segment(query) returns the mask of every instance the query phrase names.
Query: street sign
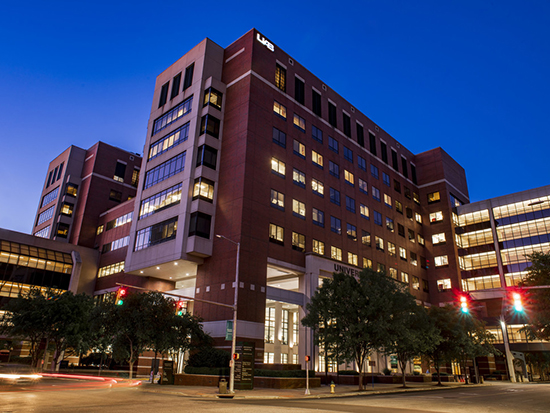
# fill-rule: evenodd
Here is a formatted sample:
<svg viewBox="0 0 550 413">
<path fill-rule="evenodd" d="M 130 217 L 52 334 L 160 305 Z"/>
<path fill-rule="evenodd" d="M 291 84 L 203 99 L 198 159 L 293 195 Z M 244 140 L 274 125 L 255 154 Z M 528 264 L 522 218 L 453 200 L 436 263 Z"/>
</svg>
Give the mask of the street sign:
<svg viewBox="0 0 550 413">
<path fill-rule="evenodd" d="M 375 367 L 376 365 L 376 361 L 369 361 L 369 366 Z"/>
<path fill-rule="evenodd" d="M 233 321 L 231 320 L 227 320 L 226 323 L 226 331 L 225 340 L 228 341 L 232 341 L 233 333 Z"/>
</svg>

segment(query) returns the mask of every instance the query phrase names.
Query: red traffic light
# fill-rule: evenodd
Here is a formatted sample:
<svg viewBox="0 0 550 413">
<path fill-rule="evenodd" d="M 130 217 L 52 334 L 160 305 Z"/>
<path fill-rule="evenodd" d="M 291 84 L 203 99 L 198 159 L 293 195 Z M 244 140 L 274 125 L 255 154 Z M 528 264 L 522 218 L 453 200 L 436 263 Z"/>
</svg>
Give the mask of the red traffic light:
<svg viewBox="0 0 550 413">
<path fill-rule="evenodd" d="M 116 298 L 115 300 L 115 304 L 120 306 L 121 305 L 123 304 L 125 296 L 127 295 L 127 289 L 124 287 L 120 287 L 117 292 Z"/>
<path fill-rule="evenodd" d="M 311 360 L 311 357 L 308 355 L 305 356 L 305 361 L 308 362 Z"/>
<path fill-rule="evenodd" d="M 233 356 L 233 360 L 237 360 L 239 359 L 239 355 L 238 353 L 234 353 Z"/>
<path fill-rule="evenodd" d="M 460 301 L 461 312 L 467 314 L 465 313 L 469 313 L 469 301 L 467 296 L 463 295 L 461 295 L 459 299 Z"/>
<path fill-rule="evenodd" d="M 523 297 L 522 297 L 521 293 L 517 292 L 513 292 L 512 295 L 513 302 L 513 306 L 516 312 L 520 312 L 520 313 L 524 311 L 524 309 L 522 301 Z"/>
<path fill-rule="evenodd" d="M 176 315 L 180 316 L 184 314 L 185 302 L 181 300 L 180 300 L 176 302 Z"/>
</svg>

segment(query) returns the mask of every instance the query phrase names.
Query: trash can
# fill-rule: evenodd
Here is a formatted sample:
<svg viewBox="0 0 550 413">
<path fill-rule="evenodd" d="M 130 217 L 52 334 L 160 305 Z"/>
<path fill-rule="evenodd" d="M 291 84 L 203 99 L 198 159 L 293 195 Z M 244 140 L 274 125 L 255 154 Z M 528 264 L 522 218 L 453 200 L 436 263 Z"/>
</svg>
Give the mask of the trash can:
<svg viewBox="0 0 550 413">
<path fill-rule="evenodd" d="M 221 379 L 219 382 L 219 394 L 227 394 L 227 382 L 225 379 Z"/>
</svg>

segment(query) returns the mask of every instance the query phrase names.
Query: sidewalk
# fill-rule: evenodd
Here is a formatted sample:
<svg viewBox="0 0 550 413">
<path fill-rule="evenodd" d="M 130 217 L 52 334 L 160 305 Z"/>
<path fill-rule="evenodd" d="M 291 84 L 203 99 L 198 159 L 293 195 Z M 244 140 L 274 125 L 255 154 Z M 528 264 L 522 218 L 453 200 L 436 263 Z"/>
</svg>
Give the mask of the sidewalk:
<svg viewBox="0 0 550 413">
<path fill-rule="evenodd" d="M 357 391 L 358 386 L 341 385 L 335 387 L 335 394 L 330 394 L 330 386 L 324 385 L 320 387 L 310 389 L 310 395 L 305 395 L 305 389 L 281 389 L 259 388 L 251 390 L 236 390 L 234 399 L 268 399 L 291 398 L 301 399 L 308 398 L 323 398 L 346 397 L 400 393 L 407 392 L 430 391 L 446 390 L 465 387 L 464 383 L 445 383 L 444 386 L 437 386 L 435 381 L 431 383 L 407 383 L 407 388 L 402 388 L 400 384 L 388 384 L 374 383 L 374 389 L 371 383 L 361 392 Z M 181 386 L 152 384 L 147 381 L 143 381 L 141 386 L 138 387 L 139 391 L 151 392 L 165 394 L 177 395 L 188 397 L 218 398 L 218 388 L 205 386 Z M 468 388 L 478 386 L 469 384 Z"/>
</svg>

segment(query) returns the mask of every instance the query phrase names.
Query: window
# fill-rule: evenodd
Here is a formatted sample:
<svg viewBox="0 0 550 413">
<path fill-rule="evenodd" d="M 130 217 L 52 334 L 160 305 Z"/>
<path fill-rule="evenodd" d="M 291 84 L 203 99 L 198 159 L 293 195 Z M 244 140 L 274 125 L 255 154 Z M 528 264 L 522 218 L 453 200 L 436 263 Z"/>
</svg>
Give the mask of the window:
<svg viewBox="0 0 550 413">
<path fill-rule="evenodd" d="M 128 223 L 131 223 L 133 218 L 133 211 L 128 213 L 117 218 L 107 222 L 105 225 L 105 230 L 108 231 L 119 227 Z M 103 225 L 98 228 L 99 229 L 97 230 L 102 229 Z"/>
<path fill-rule="evenodd" d="M 401 281 L 408 284 L 409 282 L 409 277 L 408 273 L 402 272 L 401 273 Z"/>
<path fill-rule="evenodd" d="M 160 96 L 159 100 L 159 104 L 158 106 L 159 108 L 165 105 L 167 101 L 169 87 L 169 83 L 171 82 L 166 82 L 161 88 Z"/>
<path fill-rule="evenodd" d="M 360 204 L 360 214 L 363 218 L 367 219 L 371 219 L 368 217 L 370 217 L 369 213 L 369 209 L 366 205 Z"/>
<path fill-rule="evenodd" d="M 417 184 L 417 180 L 416 169 L 415 164 L 414 166 L 411 162 L 411 177 L 414 184 Z"/>
<path fill-rule="evenodd" d="M 273 189 L 271 189 L 271 206 L 284 211 L 284 194 L 280 192 Z"/>
<path fill-rule="evenodd" d="M 117 250 L 127 246 L 129 243 L 129 236 L 124 237 L 111 242 L 103 245 L 102 248 L 102 253 L 106 253 L 108 252 Z"/>
<path fill-rule="evenodd" d="M 312 151 L 312 163 L 322 169 L 323 167 L 323 156 L 315 151 Z"/>
<path fill-rule="evenodd" d="M 366 171 L 366 160 L 362 157 L 358 155 L 357 157 L 357 161 L 359 168 L 363 170 L 364 171 Z"/>
<path fill-rule="evenodd" d="M 282 245 L 284 245 L 284 230 L 283 228 L 279 226 L 274 224 L 270 224 L 269 240 L 274 243 Z"/>
<path fill-rule="evenodd" d="M 373 263 L 371 259 L 367 258 L 363 258 L 363 268 L 368 268 L 372 269 L 373 267 Z"/>
<path fill-rule="evenodd" d="M 422 235 L 421 234 L 417 234 L 417 238 L 418 244 L 423 246 L 425 245 L 425 241 Z"/>
<path fill-rule="evenodd" d="M 109 195 L 109 200 L 111 200 L 117 202 L 121 202 L 122 198 L 122 192 L 111 189 Z"/>
<path fill-rule="evenodd" d="M 409 229 L 408 230 L 408 238 L 410 242 L 415 243 L 416 241 L 415 234 L 413 230 Z"/>
<path fill-rule="evenodd" d="M 281 344 L 286 345 L 288 344 L 289 332 L 289 310 L 284 309 L 282 310 L 281 325 Z M 284 364 L 288 363 L 288 354 L 284 353 L 282 354 L 281 355 L 281 363 L 285 363 Z"/>
<path fill-rule="evenodd" d="M 420 205 L 420 200 L 419 195 L 415 192 L 413 192 L 413 201 L 418 205 Z"/>
<path fill-rule="evenodd" d="M 344 174 L 345 180 L 346 183 L 352 186 L 354 186 L 354 175 L 350 172 L 346 170 L 344 170 Z"/>
<path fill-rule="evenodd" d="M 440 291 L 450 290 L 452 288 L 451 279 L 449 278 L 445 279 L 442 279 L 437 281 L 438 289 Z"/>
<path fill-rule="evenodd" d="M 379 179 L 379 170 L 377 166 L 370 164 L 371 174 L 375 179 Z"/>
<path fill-rule="evenodd" d="M 374 211 L 374 223 L 377 225 L 382 226 L 382 214 L 376 211 Z"/>
<path fill-rule="evenodd" d="M 59 223 L 58 222 L 57 227 L 56 237 L 63 238 L 67 238 L 68 236 L 69 229 L 70 225 L 68 224 L 63 223 Z"/>
<path fill-rule="evenodd" d="M 329 144 L 329 149 L 330 149 L 336 153 L 339 153 L 339 150 L 338 141 L 337 141 L 333 138 L 329 136 L 328 140 Z"/>
<path fill-rule="evenodd" d="M 271 160 L 271 166 L 272 172 L 283 177 L 285 176 L 286 170 L 286 164 L 278 159 L 273 157 Z"/>
<path fill-rule="evenodd" d="M 293 118 L 293 122 L 294 126 L 301 130 L 301 131 L 305 132 L 306 125 L 305 123 L 305 119 L 301 117 L 295 113 Z"/>
<path fill-rule="evenodd" d="M 376 140 L 375 135 L 370 132 L 369 133 L 369 138 L 370 148 L 370 152 L 375 156 L 377 155 L 376 146 Z"/>
<path fill-rule="evenodd" d="M 60 213 L 63 215 L 71 217 L 73 213 L 73 209 L 74 205 L 72 203 L 64 202 L 61 207 Z"/>
<path fill-rule="evenodd" d="M 314 90 L 312 90 L 312 110 L 314 114 L 320 117 L 322 116 L 321 95 Z"/>
<path fill-rule="evenodd" d="M 36 225 L 37 226 L 43 223 L 52 218 L 55 210 L 55 205 L 54 205 L 41 213 L 38 217 Z"/>
<path fill-rule="evenodd" d="M 265 319 L 264 338 L 265 343 L 274 343 L 275 327 L 276 320 L 275 315 L 275 307 L 266 307 Z M 270 353 L 264 352 L 264 363 L 274 363 L 274 353 Z"/>
<path fill-rule="evenodd" d="M 438 202 L 440 201 L 440 192 L 438 191 L 430 193 L 427 196 L 428 204 Z"/>
<path fill-rule="evenodd" d="M 125 262 L 121 261 L 110 265 L 99 268 L 98 274 L 98 278 L 99 278 L 114 274 L 119 273 L 124 271 Z"/>
<path fill-rule="evenodd" d="M 59 186 L 44 196 L 41 203 L 40 208 L 47 206 L 49 204 L 55 200 L 56 200 L 59 192 Z"/>
<path fill-rule="evenodd" d="M 382 174 L 383 176 L 383 180 L 384 184 L 388 186 L 389 188 L 391 185 L 390 179 L 389 175 L 383 172 Z"/>
<path fill-rule="evenodd" d="M 392 166 L 394 170 L 399 171 L 398 159 L 397 152 L 393 149 L 391 150 L 392 158 Z"/>
<path fill-rule="evenodd" d="M 302 80 L 297 77 L 295 77 L 295 100 L 299 103 L 303 105 L 305 104 L 305 84 Z"/>
<path fill-rule="evenodd" d="M 322 143 L 323 141 L 323 136 L 322 131 L 313 125 L 312 126 L 312 138 L 318 142 Z"/>
<path fill-rule="evenodd" d="M 192 107 L 193 95 L 166 113 L 155 120 L 153 126 L 153 131 L 152 136 L 164 129 L 177 120 L 186 115 L 191 111 Z"/>
<path fill-rule="evenodd" d="M 185 71 L 184 79 L 183 90 L 184 91 L 191 86 L 193 78 L 194 67 L 194 63 L 193 63 L 187 67 Z"/>
<path fill-rule="evenodd" d="M 374 199 L 380 202 L 381 198 L 380 197 L 380 190 L 373 186 L 371 190 L 372 191 L 372 195 Z"/>
<path fill-rule="evenodd" d="M 298 141 L 299 140 L 294 139 L 293 144 L 293 151 L 295 155 L 297 155 L 302 158 L 305 159 L 305 145 Z"/>
<path fill-rule="evenodd" d="M 394 232 L 394 222 L 392 218 L 386 217 L 386 227 L 390 232 Z"/>
<path fill-rule="evenodd" d="M 432 223 L 439 222 L 443 220 L 443 215 L 442 211 L 436 211 L 438 212 L 430 213 L 429 215 L 430 223 Z"/>
<path fill-rule="evenodd" d="M 398 223 L 398 235 L 404 237 L 405 237 L 405 230 L 404 226 Z"/>
<path fill-rule="evenodd" d="M 313 208 L 312 211 L 312 216 L 313 224 L 318 225 L 316 226 L 324 227 L 324 212 L 315 208 Z"/>
<path fill-rule="evenodd" d="M 293 170 L 293 183 L 303 188 L 305 188 L 305 181 L 306 183 L 305 177 L 305 173 L 301 172 L 295 168 Z"/>
<path fill-rule="evenodd" d="M 341 220 L 335 217 L 331 216 L 331 231 L 341 235 Z"/>
<path fill-rule="evenodd" d="M 222 107 L 222 100 L 223 94 L 215 89 L 211 87 L 207 89 L 206 88 L 204 96 L 203 107 L 208 106 L 206 105 L 212 106 L 220 111 Z"/>
<path fill-rule="evenodd" d="M 302 219 L 305 219 L 306 210 L 305 209 L 305 204 L 295 199 L 293 199 L 293 215 L 298 217 Z"/>
<path fill-rule="evenodd" d="M 340 205 L 340 192 L 331 187 L 329 191 L 330 193 L 330 201 L 337 205 Z"/>
<path fill-rule="evenodd" d="M 387 244 L 388 254 L 391 256 L 396 256 L 396 247 L 393 243 L 388 241 Z"/>
<path fill-rule="evenodd" d="M 397 269 L 390 267 L 389 270 L 389 277 L 394 278 L 392 279 L 397 279 L 397 273 L 398 275 Z"/>
<path fill-rule="evenodd" d="M 176 237 L 177 223 L 177 217 L 165 221 L 143 229 L 136 232 L 136 238 L 134 251 L 138 251 L 161 243 L 174 239 Z"/>
<path fill-rule="evenodd" d="M 368 187 L 367 182 L 359 178 L 358 181 L 359 190 L 365 194 L 368 194 Z"/>
<path fill-rule="evenodd" d="M 453 207 L 457 207 L 463 205 L 463 202 L 461 201 L 457 198 L 451 193 L 449 195 L 452 208 Z"/>
<path fill-rule="evenodd" d="M 410 188 L 409 188 L 405 186 L 404 189 L 404 194 L 406 198 L 411 199 L 412 199 L 411 191 Z"/>
<path fill-rule="evenodd" d="M 120 182 L 124 182 L 124 178 L 126 169 L 126 165 L 125 163 L 117 162 L 115 168 L 115 172 L 113 178 L 116 181 Z"/>
<path fill-rule="evenodd" d="M 329 111 L 329 124 L 335 128 L 337 127 L 337 121 L 336 106 L 329 101 L 328 105 Z"/>
<path fill-rule="evenodd" d="M 212 203 L 214 194 L 214 182 L 210 180 L 203 177 L 195 178 L 194 185 L 193 196 L 193 200 L 200 199 Z"/>
<path fill-rule="evenodd" d="M 65 191 L 66 195 L 73 196 L 71 197 L 76 197 L 77 195 L 78 189 L 78 185 L 70 183 L 67 183 Z"/>
<path fill-rule="evenodd" d="M 438 256 L 434 257 L 434 263 L 436 267 L 444 266 L 448 265 L 448 256 L 446 255 L 442 255 L 444 256 Z"/>
<path fill-rule="evenodd" d="M 178 204 L 181 200 L 182 184 L 180 183 L 167 189 L 143 200 L 142 201 L 140 207 L 139 218 L 141 219 L 163 210 L 171 206 Z"/>
<path fill-rule="evenodd" d="M 286 92 L 286 69 L 281 66 L 278 64 L 276 65 L 275 76 L 275 84 L 277 88 L 278 88 L 284 92 Z"/>
<path fill-rule="evenodd" d="M 396 192 L 401 193 L 401 186 L 400 182 L 394 179 L 394 189 Z"/>
<path fill-rule="evenodd" d="M 48 238 L 51 225 L 50 227 L 48 224 L 48 226 L 38 231 L 33 234 L 34 236 L 44 238 Z"/>
<path fill-rule="evenodd" d="M 313 245 L 312 243 L 313 248 L 313 252 L 320 255 L 324 255 L 324 243 L 321 241 L 313 239 Z"/>
<path fill-rule="evenodd" d="M 305 235 L 294 232 L 292 232 L 292 249 L 302 252 L 305 252 Z"/>
<path fill-rule="evenodd" d="M 350 116 L 345 113 L 343 113 L 343 130 L 344 134 L 348 137 L 351 137 L 351 123 Z"/>
<path fill-rule="evenodd" d="M 329 173 L 333 176 L 337 178 L 339 178 L 339 165 L 331 161 L 329 161 Z"/>
<path fill-rule="evenodd" d="M 331 258 L 337 260 L 342 261 L 342 250 L 339 248 L 332 246 L 331 247 Z"/>
<path fill-rule="evenodd" d="M 370 232 L 363 230 L 362 229 L 362 234 L 361 241 L 363 245 L 371 247 L 371 236 Z"/>
<path fill-rule="evenodd" d="M 358 258 L 357 254 L 354 254 L 350 252 L 348 252 L 348 263 L 355 266 L 358 266 Z"/>
<path fill-rule="evenodd" d="M 403 207 L 402 203 L 396 200 L 395 202 L 395 206 L 396 212 L 401 213 L 399 214 L 403 214 Z"/>
<path fill-rule="evenodd" d="M 286 120 L 286 107 L 278 102 L 276 101 L 274 101 L 273 110 L 275 114 L 282 118 Z"/>
<path fill-rule="evenodd" d="M 358 123 L 356 123 L 357 141 L 360 146 L 364 148 L 365 147 L 364 136 L 364 131 L 363 126 Z"/>
<path fill-rule="evenodd" d="M 420 290 L 420 282 L 418 277 L 414 276 L 412 276 L 412 281 L 411 285 L 413 289 L 418 290 Z"/>
<path fill-rule="evenodd" d="M 273 128 L 273 142 L 280 146 L 284 148 L 286 148 L 286 134 L 278 129 L 277 128 Z"/>
<path fill-rule="evenodd" d="M 200 135 L 205 134 L 205 133 L 216 138 L 219 138 L 220 124 L 220 120 L 211 115 L 207 114 L 201 118 Z"/>
<path fill-rule="evenodd" d="M 445 233 L 439 233 L 437 234 L 433 234 L 432 237 L 432 243 L 433 245 L 445 243 L 446 241 Z"/>
<path fill-rule="evenodd" d="M 415 219 L 417 223 L 422 224 L 422 218 L 421 214 L 415 212 Z"/>
<path fill-rule="evenodd" d="M 193 212 L 190 217 L 189 232 L 188 236 L 197 236 L 202 237 L 208 239 L 210 238 L 211 220 L 211 216 L 207 214 L 200 212 Z"/>
<path fill-rule="evenodd" d="M 381 157 L 382 161 L 387 164 L 388 164 L 387 147 L 386 143 L 385 143 L 382 141 L 380 141 Z"/>
<path fill-rule="evenodd" d="M 375 243 L 376 249 L 380 251 L 384 251 L 384 243 L 383 239 L 377 236 L 375 236 Z"/>
<path fill-rule="evenodd" d="M 408 173 L 407 162 L 406 158 L 402 156 L 401 158 L 402 168 L 402 173 L 405 178 L 408 178 Z"/>
<path fill-rule="evenodd" d="M 401 247 L 399 247 L 399 255 L 402 260 L 407 261 L 407 253 L 405 248 Z"/>
<path fill-rule="evenodd" d="M 196 167 L 203 165 L 210 168 L 214 170 L 216 169 L 217 159 L 217 150 L 207 145 L 201 145 L 198 149 Z"/>
<path fill-rule="evenodd" d="M 314 178 L 312 180 L 312 189 L 313 193 L 322 197 L 324 196 L 324 184 L 320 181 Z"/>
<path fill-rule="evenodd" d="M 354 213 L 356 212 L 355 204 L 355 200 L 352 198 L 346 195 L 346 209 L 351 212 Z"/>
<path fill-rule="evenodd" d="M 392 200 L 390 196 L 386 194 L 384 194 L 384 202 L 387 207 L 392 208 Z"/>
<path fill-rule="evenodd" d="M 139 180 L 139 175 L 140 169 L 135 167 L 134 168 L 132 172 L 131 184 L 132 186 L 137 188 Z"/>
<path fill-rule="evenodd" d="M 409 255 L 410 257 L 410 263 L 415 266 L 418 266 L 418 261 L 417 254 L 412 252 L 411 251 Z"/>
<path fill-rule="evenodd" d="M 358 240 L 357 239 L 357 227 L 349 223 L 347 223 L 347 236 L 354 241 Z"/>
<path fill-rule="evenodd" d="M 149 188 L 183 171 L 185 166 L 185 162 L 186 152 L 183 152 L 163 163 L 153 168 L 146 172 L 145 178 L 144 189 Z M 199 155 L 200 153 L 200 147 L 199 149 Z"/>
</svg>

